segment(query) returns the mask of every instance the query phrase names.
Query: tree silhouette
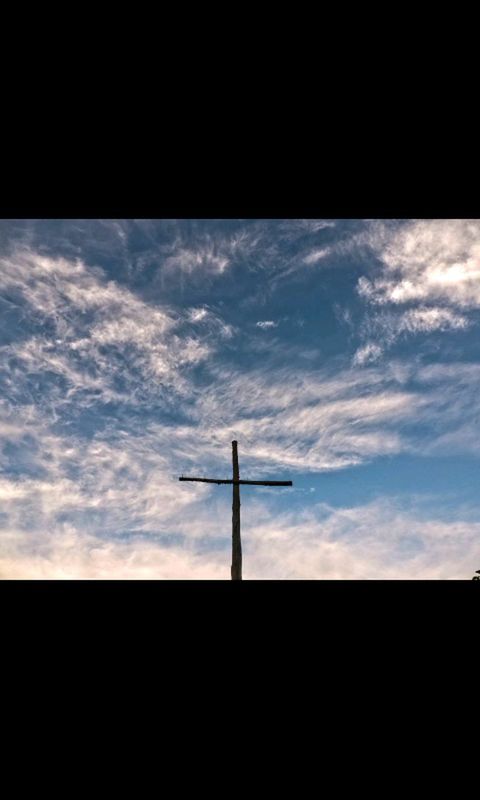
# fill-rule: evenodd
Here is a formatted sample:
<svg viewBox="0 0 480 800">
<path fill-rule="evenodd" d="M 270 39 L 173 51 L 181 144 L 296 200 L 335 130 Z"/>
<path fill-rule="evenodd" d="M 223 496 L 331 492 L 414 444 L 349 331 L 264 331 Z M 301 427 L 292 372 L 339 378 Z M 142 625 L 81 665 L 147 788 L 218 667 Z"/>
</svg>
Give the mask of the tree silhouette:
<svg viewBox="0 0 480 800">
<path fill-rule="evenodd" d="M 473 580 L 480 580 L 480 570 L 477 570 L 475 574 L 472 579 Z"/>
</svg>

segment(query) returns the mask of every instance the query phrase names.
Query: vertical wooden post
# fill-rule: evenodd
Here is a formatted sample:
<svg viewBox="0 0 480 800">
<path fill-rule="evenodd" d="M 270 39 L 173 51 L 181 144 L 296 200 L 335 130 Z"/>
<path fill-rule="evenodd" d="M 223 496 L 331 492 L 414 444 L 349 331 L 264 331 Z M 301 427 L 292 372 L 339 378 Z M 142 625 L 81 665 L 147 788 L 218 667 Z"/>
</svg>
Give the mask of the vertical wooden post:
<svg viewBox="0 0 480 800">
<path fill-rule="evenodd" d="M 240 488 L 238 484 L 233 484 L 232 523 L 232 553 L 231 580 L 242 580 L 242 555 L 240 529 Z M 239 480 L 239 467 L 238 460 L 237 441 L 232 441 L 232 450 L 233 480 Z"/>
<path fill-rule="evenodd" d="M 293 486 L 292 481 L 268 481 L 240 480 L 239 471 L 237 441 L 232 441 L 232 455 L 233 473 L 232 480 L 224 479 L 197 477 L 186 477 L 182 475 L 179 479 L 181 481 L 195 481 L 220 484 L 232 484 L 233 493 L 232 510 L 232 553 L 231 576 L 231 580 L 242 580 L 242 552 L 240 530 L 240 484 L 256 485 L 263 486 Z"/>
</svg>

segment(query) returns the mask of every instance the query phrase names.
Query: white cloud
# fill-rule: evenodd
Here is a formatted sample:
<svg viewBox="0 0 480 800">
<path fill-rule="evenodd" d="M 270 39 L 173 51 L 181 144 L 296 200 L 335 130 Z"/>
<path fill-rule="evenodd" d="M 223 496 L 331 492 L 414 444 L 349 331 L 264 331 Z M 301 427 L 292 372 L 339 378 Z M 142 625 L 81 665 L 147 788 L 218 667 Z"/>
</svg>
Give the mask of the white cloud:
<svg viewBox="0 0 480 800">
<path fill-rule="evenodd" d="M 420 307 L 421 308 L 412 309 L 404 313 L 400 318 L 398 327 L 399 331 L 418 332 L 430 332 L 438 330 L 446 330 L 465 329 L 469 324 L 469 320 L 464 316 L 443 308 L 432 307 L 428 308 Z"/>
<path fill-rule="evenodd" d="M 201 423 L 205 438 L 214 447 L 224 451 L 231 438 L 238 438 L 246 442 L 250 464 L 256 469 L 320 470 L 333 469 L 362 462 L 379 453 L 401 452 L 405 448 L 397 423 L 414 418 L 424 400 L 412 392 L 406 392 L 380 372 L 357 370 L 346 370 L 334 375 L 320 371 L 300 372 L 294 368 L 275 369 L 271 368 L 244 373 L 215 369 L 213 386 L 204 388 L 192 412 L 193 420 Z"/>
<path fill-rule="evenodd" d="M 187 313 L 187 317 L 188 321 L 194 324 L 202 324 L 203 328 L 212 333 L 216 336 L 220 336 L 227 339 L 232 338 L 235 332 L 234 327 L 225 323 L 219 316 L 206 307 L 191 308 Z"/>
<path fill-rule="evenodd" d="M 440 365 L 419 369 L 393 362 L 388 369 L 347 370 L 333 374 L 315 371 L 300 374 L 291 368 L 245 373 L 215 369 L 211 386 L 204 386 L 192 409 L 192 425 L 133 424 L 125 431 L 118 421 L 90 440 L 53 433 L 40 408 L 16 408 L 14 416 L 4 415 L 0 424 L 13 442 L 19 442 L 12 420 L 24 430 L 32 477 L 1 477 L 0 490 L 4 520 L 0 537 L 0 570 L 3 577 L 70 578 L 229 578 L 230 496 L 225 491 L 200 484 L 178 484 L 181 471 L 228 477 L 230 469 L 230 440 L 240 440 L 241 470 L 245 476 L 276 476 L 280 468 L 295 478 L 296 471 L 332 469 L 361 463 L 376 455 L 412 450 L 405 428 L 409 423 L 431 425 L 427 440 L 416 444 L 423 453 L 449 447 L 448 436 L 468 448 L 474 439 L 476 407 L 480 381 L 479 365 Z M 259 501 L 252 497 L 242 506 L 246 578 L 470 578 L 479 526 L 426 519 L 385 503 L 333 511 L 323 505 L 303 512 L 279 513 L 274 497 Z M 405 381 L 421 388 L 404 391 Z M 460 428 L 465 436 L 454 436 Z"/>
<path fill-rule="evenodd" d="M 26 323 L 23 340 L 1 350 L 9 405 L 1 406 L 0 434 L 9 445 L 0 451 L 2 469 L 7 467 L 12 447 L 25 455 L 25 474 L 18 478 L 1 474 L 0 491 L 4 518 L 0 552 L 2 574 L 9 577 L 228 577 L 229 502 L 203 485 L 179 485 L 177 479 L 183 468 L 198 467 L 201 474 L 230 474 L 229 444 L 233 437 L 241 442 L 241 470 L 256 475 L 337 469 L 362 463 L 376 456 L 406 452 L 448 452 L 453 444 L 464 451 L 477 447 L 476 412 L 480 375 L 477 365 L 450 364 L 428 369 L 398 362 L 379 368 L 374 363 L 385 343 L 368 342 L 356 352 L 353 368 L 305 369 L 292 357 L 282 369 L 265 359 L 261 369 L 233 369 L 213 360 L 216 336 L 228 336 L 229 327 L 206 306 L 175 313 L 170 308 L 151 305 L 85 263 L 46 258 L 26 251 L 0 262 L 0 285 L 23 310 Z M 343 509 L 341 513 L 321 507 L 298 518 L 278 514 L 273 506 L 246 504 L 248 577 L 462 577 L 473 548 L 468 526 L 423 519 L 386 507 Z M 70 420 L 99 399 L 156 407 L 166 399 L 183 412 L 188 425 L 129 418 L 124 431 L 122 417 L 88 440 L 54 425 L 62 413 L 63 404 L 72 403 Z M 397 311 L 382 310 L 384 336 L 452 329 L 463 330 L 471 319 L 444 298 L 433 306 L 430 298 L 418 307 Z M 205 381 L 197 387 L 188 367 L 208 360 Z M 409 439 L 408 425 L 424 425 L 423 441 Z M 412 527 L 419 531 L 410 555 L 404 556 Z M 275 327 L 274 320 L 262 320 L 258 327 Z M 52 373 L 63 380 L 42 385 Z M 425 542 L 433 555 L 430 561 L 423 552 Z M 353 533 L 363 531 L 357 547 Z M 227 540 L 227 553 L 216 548 Z M 384 543 L 382 530 L 394 537 Z M 368 539 L 370 528 L 378 542 Z"/>
<path fill-rule="evenodd" d="M 19 343 L 1 348 L 5 364 L 16 362 L 15 378 L 9 383 L 13 393 L 28 392 L 32 376 L 54 374 L 66 380 L 68 389 L 61 402 L 82 394 L 84 404 L 98 400 L 137 403 L 139 395 L 158 395 L 164 386 L 181 393 L 186 390 L 184 369 L 206 359 L 215 347 L 215 340 L 207 336 L 212 328 L 223 336 L 231 336 L 234 330 L 208 311 L 209 328 L 202 337 L 179 333 L 179 327 L 189 316 L 176 314 L 168 308 L 149 305 L 129 290 L 106 278 L 101 270 L 87 266 L 80 261 L 72 262 L 61 258 L 52 259 L 24 249 L 0 260 L 0 289 L 14 295 L 33 333 Z M 45 326 L 49 326 L 52 333 L 45 333 Z"/>
<path fill-rule="evenodd" d="M 162 270 L 165 274 L 183 272 L 191 275 L 198 272 L 213 275 L 222 275 L 226 270 L 229 265 L 231 260 L 229 256 L 226 252 L 219 252 L 215 243 L 212 242 L 200 245 L 196 249 L 180 246 L 175 248 L 175 252 L 164 260 L 162 264 Z"/>
<path fill-rule="evenodd" d="M 403 426 L 417 417 L 430 402 L 429 397 L 399 387 L 398 382 L 381 370 L 304 371 L 296 365 L 278 369 L 264 361 L 261 370 L 238 371 L 219 368 L 210 358 L 208 367 L 209 381 L 199 390 L 189 376 L 188 367 L 206 360 L 214 353 L 216 332 L 223 332 L 224 323 L 207 307 L 189 309 L 181 315 L 144 303 L 132 293 L 110 281 L 107 286 L 102 272 L 88 269 L 85 265 L 42 258 L 29 253 L 19 256 L 17 273 L 11 260 L 1 278 L 11 285 L 16 280 L 18 291 L 29 298 L 26 309 L 43 307 L 45 297 L 49 297 L 48 307 L 61 308 L 62 296 L 69 295 L 68 309 L 54 317 L 55 325 L 51 336 L 35 335 L 1 351 L 7 366 L 5 381 L 12 400 L 30 398 L 46 417 L 55 417 L 66 403 L 75 403 L 76 409 L 95 404 L 100 399 L 145 407 L 150 403 L 170 403 L 177 407 L 181 398 L 189 400 L 181 409 L 194 427 L 199 426 L 205 445 L 190 447 L 188 440 L 193 428 L 177 425 L 174 429 L 158 431 L 158 439 L 174 454 L 188 453 L 188 460 L 208 455 L 216 463 L 221 463 L 233 429 L 249 442 L 250 463 L 256 467 L 312 470 L 333 469 L 360 463 L 379 454 L 402 452 L 408 447 Z M 446 308 L 408 309 L 396 324 L 396 332 L 463 327 L 463 317 Z M 354 367 L 371 364 L 379 357 L 382 345 L 370 340 L 354 355 Z M 64 386 L 56 381 L 43 388 L 40 396 L 31 395 L 31 386 L 38 380 L 47 381 L 49 373 L 63 378 Z M 193 327 L 203 333 L 201 338 L 180 331 Z M 86 325 L 80 310 L 89 304 L 89 321 Z M 74 283 L 79 292 L 64 289 Z M 106 287 L 102 305 L 97 302 Z M 57 343 L 59 327 L 63 338 Z"/>
<path fill-rule="evenodd" d="M 363 334 L 368 336 L 369 341 L 357 350 L 353 359 L 354 365 L 360 365 L 378 360 L 384 353 L 386 349 L 390 347 L 402 336 L 414 334 L 464 330 L 471 324 L 471 320 L 464 315 L 446 308 L 420 306 L 400 313 L 383 310 L 374 314 L 363 322 Z"/>
<path fill-rule="evenodd" d="M 202 307 L 203 308 L 193 308 L 189 310 L 188 316 L 190 321 L 194 322 L 198 322 L 204 320 L 208 317 L 208 312 L 206 308 Z"/>
<path fill-rule="evenodd" d="M 268 320 L 264 321 L 257 321 L 256 326 L 262 329 L 266 329 L 279 327 L 278 326 L 278 322 Z"/>
<path fill-rule="evenodd" d="M 298 234 L 314 234 L 322 230 L 335 227 L 337 223 L 333 220 L 313 219 L 296 219 L 292 220 L 287 220 L 283 222 L 283 227 L 288 231 Z"/>
<path fill-rule="evenodd" d="M 251 519 L 250 537 L 245 536 L 245 577 L 258 578 L 293 579 L 470 579 L 478 562 L 478 538 L 480 534 L 480 525 L 469 520 L 452 522 L 426 516 L 416 503 L 408 513 L 399 501 L 383 499 L 361 506 L 333 509 L 321 503 L 298 514 L 288 513 L 269 517 L 256 523 L 257 509 L 250 507 L 246 514 L 245 529 Z"/>
<path fill-rule="evenodd" d="M 456 521 L 428 516 L 414 498 L 410 498 L 408 512 L 396 498 L 376 500 L 364 505 L 336 508 L 320 503 L 298 512 L 279 512 L 275 505 L 268 507 L 262 499 L 250 498 L 242 504 L 244 579 L 335 579 L 469 579 L 478 565 L 478 543 L 480 525 L 467 517 Z M 222 503 L 198 509 L 197 517 L 183 526 L 184 536 L 179 544 L 171 544 L 157 537 L 103 538 L 70 523 L 63 523 L 48 531 L 40 529 L 32 533 L 9 527 L 0 534 L 0 577 L 12 579 L 97 579 L 229 579 L 230 551 L 229 498 Z M 213 527 L 222 546 L 208 550 L 198 546 L 198 528 L 207 530 Z"/>
<path fill-rule="evenodd" d="M 373 312 L 363 324 L 364 333 L 382 349 L 389 347 L 403 334 L 412 334 L 466 330 L 475 320 L 465 314 L 480 307 L 480 220 L 421 220 L 408 222 L 386 223 L 375 221 L 343 247 L 349 250 L 357 248 L 364 255 L 373 252 L 378 260 L 368 277 L 364 275 L 359 278 L 357 285 L 358 294 L 371 306 Z M 403 306 L 408 308 L 400 313 L 396 309 Z"/>
<path fill-rule="evenodd" d="M 406 448 L 398 429 L 423 408 L 417 397 L 385 382 L 385 377 L 375 372 L 350 371 L 334 377 L 313 372 L 300 377 L 290 370 L 251 373 L 217 372 L 212 383 L 195 396 L 191 425 L 130 422 L 126 431 L 118 420 L 89 440 L 74 434 L 53 433 L 43 408 L 36 406 L 34 416 L 27 408 L 16 408 L 15 417 L 27 437 L 20 445 L 27 457 L 28 475 L 3 477 L 0 487 L 6 531 L 19 531 L 18 547 L 32 553 L 37 538 L 46 551 L 55 550 L 57 532 L 61 539 L 64 526 L 93 537 L 103 553 L 110 539 L 119 544 L 124 531 L 131 531 L 133 540 L 123 551 L 112 544 L 113 552 L 135 553 L 135 542 L 152 539 L 151 548 L 163 549 L 169 536 L 180 537 L 179 552 L 191 542 L 211 537 L 223 542 L 229 505 L 204 484 L 178 484 L 180 473 L 228 476 L 230 469 L 230 442 L 234 437 L 240 440 L 242 473 L 256 476 L 277 474 L 280 469 L 295 475 L 295 471 L 331 469 L 356 464 L 377 454 L 401 451 Z M 55 575 L 64 568 L 80 575 L 102 571 L 85 555 L 83 568 L 72 551 L 67 558 L 51 555 Z M 48 562 L 36 557 L 32 575 L 48 571 Z M 118 568 L 122 577 L 127 571 L 115 556 L 111 570 Z M 2 419 L 7 431 L 12 418 L 7 412 Z M 132 576 L 145 574 L 138 561 L 138 570 L 132 566 Z M 217 497 L 219 504 L 212 517 L 212 503 Z"/>
<path fill-rule="evenodd" d="M 103 541 L 71 526 L 63 526 L 48 537 L 48 532 L 43 532 L 35 538 L 36 547 L 32 547 L 31 536 L 15 530 L 0 535 L 3 547 L 0 556 L 0 578 L 14 580 L 18 579 L 55 580 L 75 579 L 79 580 L 112 579 L 180 580 L 225 579 L 229 567 L 223 563 L 218 553 L 200 554 L 184 545 L 176 547 L 163 546 L 157 542 L 141 540 L 126 542 L 112 540 Z"/>
<path fill-rule="evenodd" d="M 384 266 L 380 277 L 369 280 L 364 277 L 360 279 L 358 287 L 360 294 L 370 301 L 379 304 L 401 304 L 414 301 L 427 302 L 441 302 L 464 309 L 480 307 L 480 220 L 420 220 L 393 228 L 374 226 L 369 243 Z"/>
<path fill-rule="evenodd" d="M 327 246 L 326 248 L 316 249 L 311 252 L 303 258 L 304 263 L 309 264 L 314 264 L 326 257 L 331 251 Z"/>
<path fill-rule="evenodd" d="M 374 343 L 367 343 L 366 345 L 358 349 L 355 354 L 353 360 L 354 365 L 362 365 L 373 362 L 378 360 L 383 353 L 383 348 Z"/>
</svg>

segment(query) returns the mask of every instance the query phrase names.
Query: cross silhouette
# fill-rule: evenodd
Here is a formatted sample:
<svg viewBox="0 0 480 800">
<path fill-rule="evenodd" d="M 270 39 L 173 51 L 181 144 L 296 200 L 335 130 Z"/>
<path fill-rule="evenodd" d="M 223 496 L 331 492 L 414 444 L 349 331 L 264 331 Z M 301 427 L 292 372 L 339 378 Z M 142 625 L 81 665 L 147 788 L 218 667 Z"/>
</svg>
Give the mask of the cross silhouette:
<svg viewBox="0 0 480 800">
<path fill-rule="evenodd" d="M 232 460 L 233 470 L 232 479 L 217 479 L 194 477 L 180 477 L 179 481 L 191 481 L 221 484 L 232 484 L 233 493 L 232 512 L 232 553 L 231 580 L 242 580 L 242 554 L 240 530 L 240 485 L 275 486 L 293 486 L 292 481 L 262 481 L 240 480 L 239 474 L 239 470 L 237 441 L 232 441 Z"/>
</svg>

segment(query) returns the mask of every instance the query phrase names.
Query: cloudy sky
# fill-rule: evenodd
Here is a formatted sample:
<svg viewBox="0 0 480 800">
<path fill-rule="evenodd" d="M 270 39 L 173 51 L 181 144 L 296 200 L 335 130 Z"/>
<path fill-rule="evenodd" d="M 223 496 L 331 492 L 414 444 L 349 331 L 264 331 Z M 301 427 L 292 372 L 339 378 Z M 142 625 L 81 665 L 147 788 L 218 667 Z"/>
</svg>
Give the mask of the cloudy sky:
<svg viewBox="0 0 480 800">
<path fill-rule="evenodd" d="M 227 478 L 231 472 L 231 440 L 238 439 L 241 478 L 293 480 L 293 488 L 241 487 L 244 579 L 469 579 L 480 566 L 480 452 L 478 398 L 480 391 L 480 220 L 310 220 L 94 220 L 0 221 L 0 578 L 91 578 L 230 579 L 231 550 L 231 487 L 178 482 L 180 474 Z"/>
</svg>

